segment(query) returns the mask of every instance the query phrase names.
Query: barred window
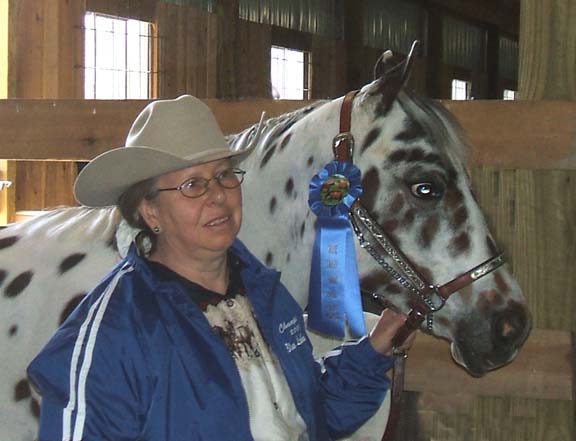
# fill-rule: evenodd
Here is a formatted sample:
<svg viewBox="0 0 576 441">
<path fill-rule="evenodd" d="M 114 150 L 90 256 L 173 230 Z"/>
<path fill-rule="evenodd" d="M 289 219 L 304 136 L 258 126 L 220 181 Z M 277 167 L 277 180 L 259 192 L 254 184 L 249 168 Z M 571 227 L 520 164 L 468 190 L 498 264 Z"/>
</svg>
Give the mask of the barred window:
<svg viewBox="0 0 576 441">
<path fill-rule="evenodd" d="M 273 98 L 278 99 L 286 99 L 303 100 L 310 99 L 310 61 L 311 53 L 307 51 L 296 50 L 278 46 L 272 46 L 271 53 L 271 72 L 272 94 Z"/>
<path fill-rule="evenodd" d="M 515 100 L 517 95 L 517 91 L 510 89 L 504 89 L 503 94 L 503 99 L 506 100 Z"/>
<path fill-rule="evenodd" d="M 86 12 L 85 17 L 85 70 L 84 95 L 86 99 L 142 99 L 153 98 L 154 83 L 156 76 L 153 66 L 154 34 L 154 25 L 148 22 L 91 12 Z"/>
<path fill-rule="evenodd" d="M 471 100 L 471 87 L 472 85 L 470 81 L 466 81 L 457 79 L 452 79 L 452 87 L 451 100 Z"/>
</svg>

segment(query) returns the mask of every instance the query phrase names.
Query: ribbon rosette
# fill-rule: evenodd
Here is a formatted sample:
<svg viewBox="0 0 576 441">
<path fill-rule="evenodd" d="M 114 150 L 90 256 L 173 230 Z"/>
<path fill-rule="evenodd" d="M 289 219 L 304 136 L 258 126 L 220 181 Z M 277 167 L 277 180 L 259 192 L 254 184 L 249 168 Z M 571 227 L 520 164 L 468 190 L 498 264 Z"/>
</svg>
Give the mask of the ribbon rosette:
<svg viewBox="0 0 576 441">
<path fill-rule="evenodd" d="M 317 216 L 315 241 L 313 250 L 309 297 L 309 311 L 308 324 L 310 328 L 327 335 L 344 337 L 347 323 L 351 335 L 358 337 L 365 334 L 365 330 L 358 278 L 358 274 L 352 230 L 349 219 L 349 212 L 352 205 L 362 192 L 360 170 L 350 162 L 332 161 L 313 177 L 309 186 L 309 206 Z"/>
</svg>

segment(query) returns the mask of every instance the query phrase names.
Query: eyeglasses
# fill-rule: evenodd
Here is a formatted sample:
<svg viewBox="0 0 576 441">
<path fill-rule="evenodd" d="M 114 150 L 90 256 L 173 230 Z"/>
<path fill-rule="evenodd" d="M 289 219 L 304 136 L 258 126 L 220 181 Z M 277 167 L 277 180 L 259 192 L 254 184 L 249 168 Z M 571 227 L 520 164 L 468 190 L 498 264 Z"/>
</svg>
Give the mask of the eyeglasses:
<svg viewBox="0 0 576 441">
<path fill-rule="evenodd" d="M 246 171 L 236 168 L 229 168 L 220 172 L 211 178 L 210 179 L 206 179 L 198 177 L 189 178 L 177 187 L 171 188 L 156 189 L 155 192 L 174 191 L 180 191 L 183 196 L 190 198 L 197 198 L 202 196 L 207 192 L 209 185 L 212 180 L 216 180 L 220 186 L 226 189 L 232 189 L 238 187 L 243 181 Z"/>
</svg>

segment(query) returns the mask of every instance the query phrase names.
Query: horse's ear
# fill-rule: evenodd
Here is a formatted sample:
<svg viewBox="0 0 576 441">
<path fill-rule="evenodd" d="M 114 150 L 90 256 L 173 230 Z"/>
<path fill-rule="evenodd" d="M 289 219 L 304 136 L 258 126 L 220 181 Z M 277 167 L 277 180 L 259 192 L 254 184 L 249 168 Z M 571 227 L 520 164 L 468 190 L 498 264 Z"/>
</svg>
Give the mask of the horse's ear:
<svg viewBox="0 0 576 441">
<path fill-rule="evenodd" d="M 384 75 L 386 71 L 391 69 L 390 63 L 391 63 L 393 56 L 392 50 L 387 50 L 382 53 L 376 62 L 373 71 L 373 80 L 376 80 Z"/>
<path fill-rule="evenodd" d="M 402 73 L 402 82 L 404 86 L 410 77 L 416 55 L 415 54 L 416 50 L 420 43 L 417 39 L 412 44 L 411 48 L 408 55 L 404 61 L 404 65 Z"/>
<path fill-rule="evenodd" d="M 374 76 L 375 81 L 368 88 L 367 93 L 371 95 L 382 94 L 390 101 L 389 106 L 408 80 L 414 63 L 416 49 L 419 45 L 419 41 L 414 41 L 407 57 L 399 63 L 393 63 L 393 53 L 389 50 L 385 51 L 378 59 L 374 68 Z"/>
</svg>

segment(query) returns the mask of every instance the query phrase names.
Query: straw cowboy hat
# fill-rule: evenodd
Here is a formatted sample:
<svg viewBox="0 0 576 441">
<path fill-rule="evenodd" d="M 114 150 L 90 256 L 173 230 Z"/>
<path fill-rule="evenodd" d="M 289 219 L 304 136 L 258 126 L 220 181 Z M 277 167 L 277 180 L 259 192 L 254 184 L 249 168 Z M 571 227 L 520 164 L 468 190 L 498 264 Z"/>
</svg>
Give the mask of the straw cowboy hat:
<svg viewBox="0 0 576 441">
<path fill-rule="evenodd" d="M 101 207 L 116 204 L 120 196 L 133 185 L 141 181 L 183 168 L 225 158 L 246 154 L 252 150 L 259 140 L 264 113 L 249 145 L 244 149 L 237 151 L 230 150 L 225 138 L 209 107 L 198 99 L 189 95 L 184 95 L 174 100 L 158 100 L 147 105 L 137 117 L 128 134 L 125 146 L 108 151 L 96 157 L 81 171 L 76 180 L 74 190 L 76 198 L 81 204 L 92 207 Z"/>
</svg>

